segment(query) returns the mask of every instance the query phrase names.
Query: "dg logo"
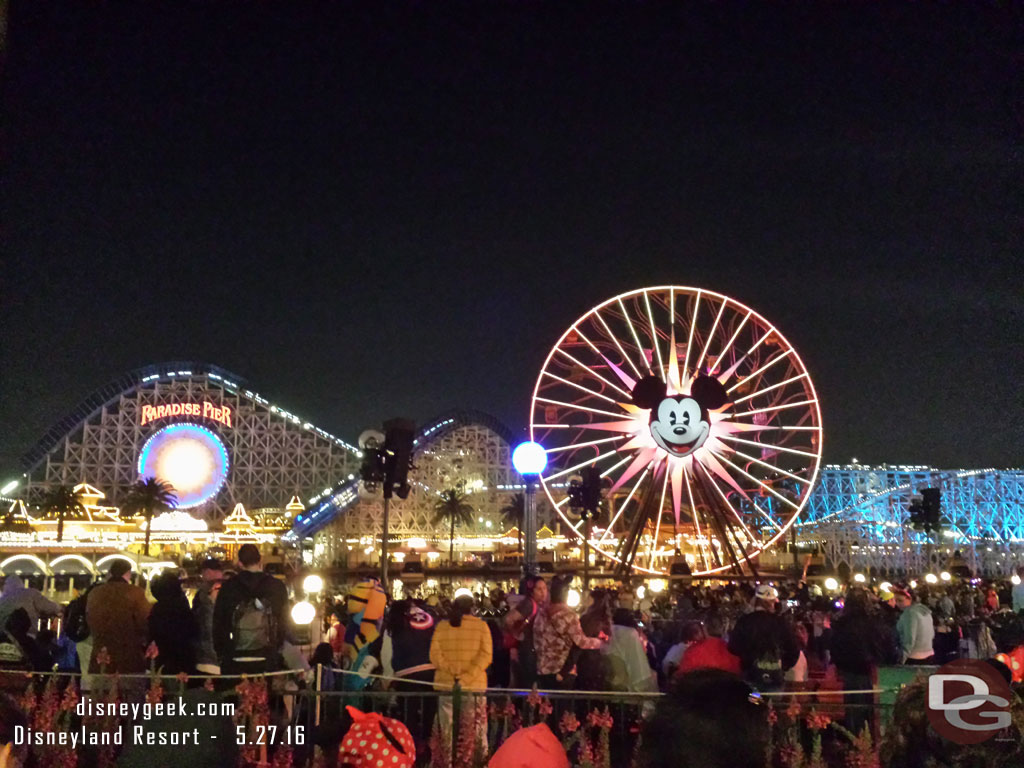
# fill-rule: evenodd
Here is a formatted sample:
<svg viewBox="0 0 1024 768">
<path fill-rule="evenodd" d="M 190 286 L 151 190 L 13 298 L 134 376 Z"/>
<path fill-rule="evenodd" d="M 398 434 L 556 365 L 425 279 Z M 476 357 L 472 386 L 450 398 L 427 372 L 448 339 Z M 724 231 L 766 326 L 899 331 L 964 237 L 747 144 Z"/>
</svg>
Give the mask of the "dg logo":
<svg viewBox="0 0 1024 768">
<path fill-rule="evenodd" d="M 995 668 L 980 660 L 961 659 L 948 663 L 928 677 L 927 715 L 932 728 L 942 737 L 958 744 L 977 744 L 987 740 L 1012 724 L 1010 706 L 1014 695 L 1006 682 Z"/>
</svg>

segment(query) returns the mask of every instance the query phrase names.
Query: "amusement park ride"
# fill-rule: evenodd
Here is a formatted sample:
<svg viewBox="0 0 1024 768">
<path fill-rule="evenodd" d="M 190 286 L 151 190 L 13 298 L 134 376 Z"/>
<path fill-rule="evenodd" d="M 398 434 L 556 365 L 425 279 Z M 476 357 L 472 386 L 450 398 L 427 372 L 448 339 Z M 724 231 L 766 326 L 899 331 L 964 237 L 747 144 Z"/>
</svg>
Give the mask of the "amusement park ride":
<svg viewBox="0 0 1024 768">
<path fill-rule="evenodd" d="M 546 358 L 532 395 L 530 437 L 546 447 L 550 463 L 540 477 L 543 490 L 565 524 L 578 533 L 585 521 L 572 515 L 567 480 L 591 467 L 607 485 L 609 519 L 591 533 L 588 546 L 618 564 L 618 570 L 667 575 L 672 557 L 685 555 L 695 576 L 752 569 L 758 553 L 783 538 L 809 500 L 818 473 L 822 447 L 821 412 L 811 379 L 796 351 L 776 327 L 752 309 L 723 295 L 697 288 L 662 285 L 621 294 L 590 310 L 567 329 Z"/>
</svg>

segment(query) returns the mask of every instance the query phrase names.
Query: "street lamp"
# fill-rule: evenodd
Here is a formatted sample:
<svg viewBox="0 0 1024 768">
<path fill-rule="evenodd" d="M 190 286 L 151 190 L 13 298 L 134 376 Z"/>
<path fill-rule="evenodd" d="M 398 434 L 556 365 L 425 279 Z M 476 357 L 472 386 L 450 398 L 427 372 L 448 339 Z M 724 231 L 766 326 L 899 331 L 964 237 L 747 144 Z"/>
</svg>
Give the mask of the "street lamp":
<svg viewBox="0 0 1024 768">
<path fill-rule="evenodd" d="M 315 595 L 320 593 L 323 588 L 323 578 L 316 574 L 308 574 L 303 581 L 303 590 L 306 595 Z"/>
<path fill-rule="evenodd" d="M 524 512 L 524 525 L 526 536 L 524 559 L 524 573 L 533 573 L 537 566 L 537 539 L 536 501 L 535 497 L 537 477 L 545 468 L 547 464 L 546 450 L 536 442 L 528 441 L 517 445 L 512 455 L 513 466 L 525 481 Z"/>
</svg>

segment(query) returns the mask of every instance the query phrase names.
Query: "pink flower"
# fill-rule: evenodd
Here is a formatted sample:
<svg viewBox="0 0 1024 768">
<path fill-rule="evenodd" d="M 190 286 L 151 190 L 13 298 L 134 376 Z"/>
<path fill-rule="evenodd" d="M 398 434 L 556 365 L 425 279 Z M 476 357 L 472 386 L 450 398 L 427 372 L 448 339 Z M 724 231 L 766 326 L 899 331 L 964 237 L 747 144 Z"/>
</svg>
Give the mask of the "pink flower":
<svg viewBox="0 0 1024 768">
<path fill-rule="evenodd" d="M 184 672 L 179 672 L 176 676 L 177 681 L 183 685 L 187 683 L 189 678 L 188 674 Z"/>
<path fill-rule="evenodd" d="M 808 727 L 813 730 L 823 730 L 828 727 L 832 720 L 827 714 L 822 714 L 812 710 L 807 717 L 806 720 Z"/>
<path fill-rule="evenodd" d="M 541 700 L 538 706 L 538 710 L 540 715 L 545 717 L 553 712 L 553 707 L 550 701 L 546 698 Z"/>
<path fill-rule="evenodd" d="M 70 711 L 75 709 L 79 701 L 79 695 L 74 680 L 71 680 L 68 684 L 63 695 L 60 707 L 62 711 Z"/>
<path fill-rule="evenodd" d="M 527 698 L 528 705 L 535 707 L 540 705 L 541 697 L 535 684 Z"/>
<path fill-rule="evenodd" d="M 611 729 L 614 721 L 607 708 L 603 713 L 595 709 L 590 712 L 587 718 L 588 725 L 592 727 L 605 728 Z"/>
<path fill-rule="evenodd" d="M 150 642 L 146 650 L 145 655 L 146 660 L 155 660 L 159 654 L 158 648 L 155 642 Z"/>
<path fill-rule="evenodd" d="M 106 646 L 102 646 L 95 654 L 95 663 L 101 668 L 111 664 L 111 656 Z"/>
<path fill-rule="evenodd" d="M 796 720 L 800 716 L 801 712 L 801 707 L 799 703 L 795 701 L 793 701 L 786 711 L 787 716 L 792 720 Z"/>
<path fill-rule="evenodd" d="M 559 723 L 559 727 L 562 732 L 566 734 L 573 733 L 579 728 L 580 724 L 575 714 L 567 710 L 562 716 Z"/>
<path fill-rule="evenodd" d="M 767 717 L 768 724 L 774 726 L 778 721 L 778 716 L 774 709 L 769 709 Z"/>
</svg>

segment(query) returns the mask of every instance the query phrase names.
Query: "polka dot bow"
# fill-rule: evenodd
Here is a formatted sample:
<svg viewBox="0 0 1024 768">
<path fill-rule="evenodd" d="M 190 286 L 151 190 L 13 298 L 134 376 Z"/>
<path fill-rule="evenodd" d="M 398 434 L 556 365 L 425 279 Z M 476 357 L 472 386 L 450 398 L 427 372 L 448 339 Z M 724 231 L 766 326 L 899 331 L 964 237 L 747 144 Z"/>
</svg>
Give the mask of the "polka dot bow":
<svg viewBox="0 0 1024 768">
<path fill-rule="evenodd" d="M 343 738 L 339 750 L 339 763 L 354 768 L 412 768 L 415 761 L 415 746 L 408 728 L 398 720 L 381 716 L 379 713 L 365 713 L 351 706 L 345 707 L 353 720 L 353 724 Z"/>
</svg>

